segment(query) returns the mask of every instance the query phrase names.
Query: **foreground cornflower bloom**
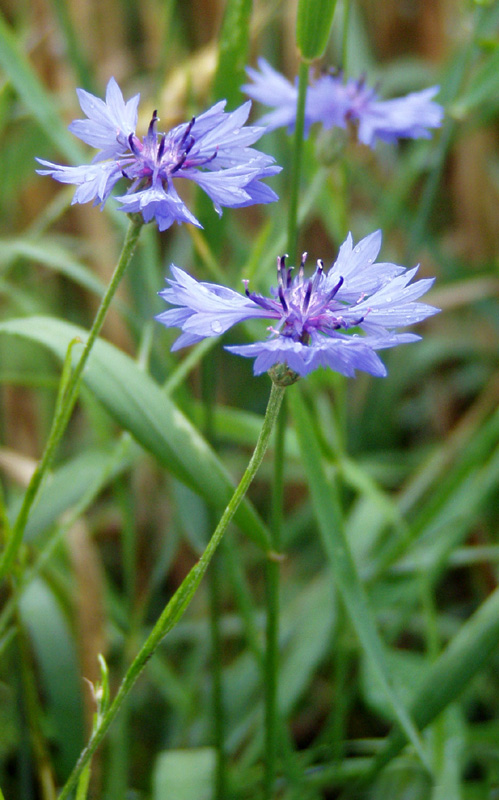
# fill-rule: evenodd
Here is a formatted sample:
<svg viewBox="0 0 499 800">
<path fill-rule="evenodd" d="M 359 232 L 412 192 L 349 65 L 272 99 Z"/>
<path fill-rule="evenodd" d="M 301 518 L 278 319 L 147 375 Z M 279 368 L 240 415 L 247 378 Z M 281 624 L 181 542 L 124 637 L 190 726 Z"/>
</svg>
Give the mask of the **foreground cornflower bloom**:
<svg viewBox="0 0 499 800">
<path fill-rule="evenodd" d="M 222 286 L 198 281 L 176 266 L 171 267 L 173 278 L 168 279 L 169 286 L 159 294 L 174 307 L 158 315 L 157 319 L 168 327 L 181 327 L 182 333 L 173 346 L 174 350 L 223 333 L 236 323 L 253 318 L 265 318 L 274 321 L 265 340 L 246 345 L 230 346 L 225 349 L 242 356 L 255 357 L 254 374 L 260 374 L 278 364 L 284 364 L 297 375 L 304 376 L 320 366 L 327 367 L 348 376 L 353 376 L 356 370 L 362 370 L 376 376 L 385 376 L 387 370 L 375 351 L 421 339 L 416 334 L 396 332 L 396 328 L 416 323 L 437 312 L 437 308 L 416 301 L 431 287 L 434 279 L 423 279 L 409 285 L 418 268 L 409 269 L 390 263 L 375 263 L 381 244 L 381 232 L 377 231 L 363 239 L 354 247 L 350 233 L 340 249 L 337 260 L 327 273 L 321 260 L 311 278 L 305 276 L 305 253 L 297 275 L 293 278 L 293 267 L 286 267 L 285 256 L 278 258 L 278 282 L 268 298 L 249 291 L 247 281 L 244 295 Z"/>
<path fill-rule="evenodd" d="M 377 138 L 392 143 L 401 138 L 427 138 L 431 136 L 430 129 L 440 127 L 443 116 L 443 107 L 432 100 L 440 88 L 436 86 L 398 98 L 383 101 L 379 99 L 375 90 L 367 86 L 363 78 L 344 80 L 342 73 L 321 75 L 316 81 L 312 80 L 307 90 L 305 110 L 305 134 L 313 123 L 320 122 L 327 130 L 334 126 L 345 129 L 349 123 L 356 123 L 358 141 L 373 148 Z M 263 58 L 258 63 L 260 71 L 247 67 L 247 72 L 253 83 L 246 84 L 241 88 L 248 96 L 274 109 L 258 121 L 270 131 L 278 127 L 287 127 L 291 131 L 295 125 L 298 88 L 269 65 Z"/>
<path fill-rule="evenodd" d="M 105 203 L 116 183 L 123 177 L 131 183 L 126 193 L 116 198 L 125 212 L 141 212 L 146 223 L 155 219 L 161 232 L 176 223 L 188 222 L 203 227 L 178 195 L 174 180 L 182 178 L 196 182 L 212 199 L 219 215 L 223 206 L 234 208 L 278 200 L 276 193 L 260 181 L 281 171 L 272 157 L 250 147 L 266 132 L 263 127 L 244 127 L 251 107 L 249 100 L 233 112 L 224 113 L 225 101 L 219 102 L 207 111 L 189 122 L 177 126 L 167 133 L 158 133 L 158 115 L 154 110 L 147 134 L 140 140 L 135 133 L 140 94 L 125 102 L 115 78 L 108 82 L 105 102 L 82 89 L 77 90 L 81 107 L 88 119 L 74 121 L 69 127 L 70 131 L 85 142 L 99 150 L 91 164 L 80 166 L 62 166 L 37 158 L 48 169 L 38 170 L 39 174 L 50 175 L 58 181 L 78 185 L 72 203 Z"/>
</svg>

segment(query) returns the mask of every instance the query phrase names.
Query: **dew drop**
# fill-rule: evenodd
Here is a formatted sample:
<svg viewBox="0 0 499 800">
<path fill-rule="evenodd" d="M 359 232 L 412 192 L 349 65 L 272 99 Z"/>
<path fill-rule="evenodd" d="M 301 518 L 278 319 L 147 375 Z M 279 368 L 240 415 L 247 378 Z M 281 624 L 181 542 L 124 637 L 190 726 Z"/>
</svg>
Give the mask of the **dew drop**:
<svg viewBox="0 0 499 800">
<path fill-rule="evenodd" d="M 353 252 L 357 254 L 359 254 L 361 252 L 361 248 L 358 246 L 355 247 Z"/>
<path fill-rule="evenodd" d="M 217 334 L 222 332 L 222 325 L 220 321 L 215 321 L 211 323 L 211 327 L 212 331 Z"/>
</svg>

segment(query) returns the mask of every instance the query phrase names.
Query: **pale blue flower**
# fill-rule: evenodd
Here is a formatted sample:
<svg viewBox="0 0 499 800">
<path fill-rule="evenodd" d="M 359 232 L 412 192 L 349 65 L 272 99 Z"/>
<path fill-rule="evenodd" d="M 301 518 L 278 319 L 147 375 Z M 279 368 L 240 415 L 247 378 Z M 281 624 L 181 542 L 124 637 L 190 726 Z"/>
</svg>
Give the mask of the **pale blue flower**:
<svg viewBox="0 0 499 800">
<path fill-rule="evenodd" d="M 249 291 L 247 281 L 245 296 L 223 286 L 198 281 L 174 265 L 168 287 L 159 294 L 174 307 L 158 315 L 157 319 L 168 327 L 181 327 L 182 333 L 173 346 L 174 350 L 223 333 L 238 322 L 255 318 L 265 318 L 273 321 L 268 337 L 252 344 L 227 347 L 232 353 L 255 358 L 254 373 L 259 374 L 278 364 L 284 364 L 302 377 L 321 365 L 352 377 L 357 369 L 377 376 L 386 376 L 386 370 L 376 351 L 420 339 L 413 333 L 400 333 L 395 329 L 419 322 L 438 311 L 435 307 L 417 301 L 432 285 L 434 279 L 423 279 L 411 284 L 418 268 L 409 269 L 390 263 L 375 263 L 381 244 L 381 231 L 363 238 L 355 248 L 350 234 L 340 249 L 337 260 L 326 274 L 320 260 L 312 277 L 305 278 L 305 253 L 297 275 L 293 277 L 293 268 L 285 266 L 285 256 L 278 258 L 278 283 L 268 298 Z"/>
<path fill-rule="evenodd" d="M 440 88 L 436 86 L 401 97 L 384 101 L 379 99 L 375 90 L 367 86 L 364 79 L 355 80 L 351 78 L 345 81 L 342 74 L 322 74 L 316 81 L 311 78 L 307 91 L 305 106 L 305 135 L 313 123 L 319 122 L 327 129 L 334 127 L 346 128 L 349 123 L 355 123 L 359 141 L 373 148 L 377 139 L 394 142 L 401 138 L 430 138 L 430 129 L 441 127 L 444 108 L 433 100 Z M 265 105 L 272 107 L 272 111 L 262 117 L 259 122 L 270 130 L 280 127 L 294 128 L 298 93 L 296 83 L 294 85 L 269 65 L 263 58 L 258 61 L 259 71 L 248 67 L 247 72 L 252 81 L 241 88 L 247 95 Z"/>
<path fill-rule="evenodd" d="M 159 119 L 155 110 L 146 135 L 141 140 L 135 134 L 139 94 L 126 102 L 115 79 L 111 78 L 108 84 L 104 101 L 81 89 L 77 90 L 81 106 L 88 119 L 74 121 L 68 128 L 77 136 L 88 144 L 99 149 L 91 164 L 82 166 L 65 166 L 38 159 L 48 169 L 38 170 L 39 174 L 48 174 L 60 182 L 78 185 L 72 203 L 105 203 L 117 182 L 124 176 L 130 183 L 127 193 L 116 198 L 125 212 L 141 212 L 146 222 L 155 219 L 161 231 L 175 223 L 189 222 L 201 226 L 179 195 L 175 184 L 178 178 L 188 179 L 198 184 L 211 198 L 219 215 L 223 206 L 233 208 L 276 201 L 278 196 L 261 180 L 279 172 L 281 168 L 275 165 L 274 158 L 250 147 L 264 134 L 265 128 L 245 126 L 251 106 L 249 101 L 231 113 L 224 112 L 225 101 L 221 101 L 204 113 L 188 122 L 177 126 L 167 133 L 159 133 L 157 127 Z"/>
</svg>

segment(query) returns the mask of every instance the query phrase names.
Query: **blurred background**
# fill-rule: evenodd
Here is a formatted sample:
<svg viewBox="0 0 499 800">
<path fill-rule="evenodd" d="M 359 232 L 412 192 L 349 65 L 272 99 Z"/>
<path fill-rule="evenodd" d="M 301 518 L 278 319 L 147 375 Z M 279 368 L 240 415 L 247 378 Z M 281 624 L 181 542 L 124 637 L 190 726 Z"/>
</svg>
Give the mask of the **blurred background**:
<svg viewBox="0 0 499 800">
<path fill-rule="evenodd" d="M 420 277 L 437 276 L 428 301 L 443 311 L 416 329 L 424 340 L 383 355 L 390 377 L 376 380 L 362 373 L 354 381 L 320 370 L 300 383 L 320 439 L 329 475 L 339 482 L 346 531 L 371 600 L 400 695 L 407 700 L 427 665 L 497 586 L 499 449 L 498 398 L 499 3 L 465 0 L 338 0 L 329 46 L 317 69 L 343 67 L 349 77 L 363 76 L 385 99 L 439 84 L 446 113 L 443 127 L 429 140 L 367 149 L 340 131 L 313 130 L 305 144 L 300 212 L 300 248 L 330 265 L 349 230 L 356 241 L 379 227 L 384 231 L 380 260 L 420 267 Z M 217 516 L 163 465 L 103 397 L 86 384 L 59 451 L 54 470 L 31 517 L 17 578 L 0 590 L 5 609 L 0 620 L 0 784 L 6 798 L 50 798 L 67 777 L 89 733 L 95 705 L 89 683 L 99 680 L 99 652 L 109 664 L 112 692 L 166 602 L 203 549 Z M 2 0 L 0 22 L 0 319 L 41 315 L 60 318 L 88 329 L 120 250 L 127 221 L 110 199 L 104 209 L 70 204 L 74 189 L 35 174 L 35 155 L 59 163 L 89 163 L 89 152 L 65 128 L 80 112 L 75 89 L 80 86 L 102 97 L 112 75 L 128 98 L 140 91 L 139 132 L 143 134 L 156 107 L 163 131 L 227 97 L 229 110 L 243 103 L 244 66 L 262 56 L 293 81 L 299 67 L 295 37 L 296 2 L 246 1 L 247 24 L 237 59 L 229 66 L 220 57 L 224 18 L 238 4 L 212 0 Z M 215 798 L 213 673 L 220 676 L 229 798 L 260 798 L 262 736 L 263 554 L 235 526 L 185 617 L 151 661 L 95 759 L 90 797 L 165 799 Z M 172 261 L 201 278 L 240 288 L 243 277 L 265 294 L 274 281 L 275 260 L 285 247 L 292 139 L 281 129 L 261 138 L 259 148 L 273 155 L 284 171 L 269 182 L 282 199 L 274 205 L 224 211 L 221 222 L 206 198 L 190 195 L 204 231 L 176 225 L 160 235 L 151 224 L 143 229 L 140 244 L 103 331 L 104 338 L 134 359 L 146 377 L 161 385 L 192 423 L 205 431 L 235 483 L 242 474 L 258 434 L 269 391 L 268 376 L 253 378 L 250 364 L 225 352 L 216 340 L 200 351 L 169 353 L 176 334 L 153 321 L 164 305 L 158 295 Z M 282 572 L 280 705 L 285 729 L 285 766 L 275 797 L 334 798 L 379 747 L 393 720 L 334 590 L 321 548 L 291 419 L 286 442 L 284 552 Z M 499 790 L 498 656 L 497 651 L 432 730 L 441 795 L 411 753 L 398 757 L 368 790 L 373 798 L 493 798 Z M 49 435 L 61 363 L 36 341 L 0 335 L 0 473 L 7 516 L 14 517 L 28 479 Z M 266 461 L 249 495 L 263 519 L 269 519 L 271 460 Z M 249 323 L 224 336 L 225 344 L 252 340 L 260 325 Z M 202 401 L 212 391 L 214 418 L 207 421 Z M 252 122 L 266 110 L 253 103 Z"/>
</svg>

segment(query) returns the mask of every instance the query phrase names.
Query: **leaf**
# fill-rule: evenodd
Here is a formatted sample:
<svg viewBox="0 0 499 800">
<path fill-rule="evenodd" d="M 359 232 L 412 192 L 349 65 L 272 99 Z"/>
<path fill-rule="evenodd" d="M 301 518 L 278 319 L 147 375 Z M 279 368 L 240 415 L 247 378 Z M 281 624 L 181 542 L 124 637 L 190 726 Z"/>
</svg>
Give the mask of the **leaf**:
<svg viewBox="0 0 499 800">
<path fill-rule="evenodd" d="M 487 104 L 492 104 L 496 108 L 499 95 L 499 49 L 496 49 L 484 62 L 481 67 L 470 81 L 469 85 L 461 97 L 459 97 L 451 108 L 451 112 L 459 119 L 468 116 L 477 109 L 480 105 Z"/>
<path fill-rule="evenodd" d="M 414 695 L 415 687 L 419 686 L 423 678 L 426 664 L 424 656 L 420 653 L 404 650 L 397 650 L 393 648 L 385 648 L 385 656 L 392 680 L 396 686 L 399 694 L 407 708 Z M 394 722 L 394 716 L 392 710 L 386 705 L 386 695 L 370 660 L 363 658 L 361 664 L 361 673 L 360 673 L 362 692 L 365 700 L 370 707 L 374 709 L 381 718 Z"/>
<path fill-rule="evenodd" d="M 297 13 L 296 36 L 297 45 L 304 60 L 311 60 L 321 57 L 324 53 L 328 42 L 337 0 L 299 0 Z"/>
<path fill-rule="evenodd" d="M 240 101 L 240 87 L 244 80 L 245 74 L 244 69 L 247 64 L 250 38 L 250 23 L 252 8 L 252 0 L 229 0 L 226 7 L 219 44 L 219 59 L 216 72 L 213 91 L 216 98 L 222 97 L 226 99 L 229 107 L 237 105 Z"/>
<path fill-rule="evenodd" d="M 232 483 L 220 461 L 197 430 L 166 395 L 152 378 L 143 372 L 130 357 L 108 342 L 99 339 L 95 345 L 84 373 L 83 380 L 114 419 L 181 481 L 194 490 L 218 511 L 222 512 L 234 492 Z M 76 337 L 86 340 L 87 332 L 76 326 L 53 318 L 38 316 L 0 322 L 0 332 L 21 336 L 46 346 L 60 359 L 64 359 L 69 342 Z M 270 539 L 266 526 L 246 499 L 236 512 L 235 521 L 245 533 L 262 547 L 266 547 Z"/>
<path fill-rule="evenodd" d="M 279 705 L 284 714 L 290 713 L 297 701 L 310 685 L 311 677 L 330 646 L 332 631 L 336 618 L 335 594 L 330 579 L 329 571 L 323 571 L 319 576 L 309 581 L 305 587 L 295 595 L 283 612 L 282 637 L 286 640 L 282 651 L 279 685 Z"/>
<path fill-rule="evenodd" d="M 361 583 L 344 533 L 342 516 L 335 484 L 326 478 L 323 467 L 321 450 L 316 431 L 299 391 L 294 387 L 287 395 L 296 425 L 296 430 L 304 467 L 309 485 L 312 501 L 324 548 L 329 559 L 336 586 L 342 597 L 362 647 L 393 711 L 407 737 L 414 745 L 423 763 L 428 764 L 420 738 L 415 725 L 394 689 L 385 656 L 383 644 L 376 629 L 368 598 Z"/>
<path fill-rule="evenodd" d="M 475 675 L 489 660 L 496 650 L 499 640 L 499 587 L 487 599 L 473 615 L 464 623 L 459 631 L 429 669 L 410 706 L 415 722 L 421 730 L 434 720 L 444 709 L 456 700 Z M 376 759 L 372 770 L 366 778 L 367 781 L 397 755 L 406 743 L 406 735 L 399 729 L 392 733 L 386 745 Z"/>
<path fill-rule="evenodd" d="M 83 263 L 79 261 L 66 249 L 50 239 L 30 240 L 20 238 L 9 240 L 0 240 L 0 264 L 4 264 L 16 258 L 25 258 L 43 264 L 48 268 L 60 273 L 82 287 L 100 296 L 104 295 L 105 287 L 102 283 Z"/>
<path fill-rule="evenodd" d="M 129 466 L 133 459 L 133 452 L 130 454 L 120 441 L 112 451 L 94 450 L 86 451 L 69 460 L 55 470 L 42 487 L 39 498 L 29 517 L 25 532 L 25 540 L 30 542 L 53 525 L 64 512 L 77 506 L 85 499 L 90 503 L 103 487 Z M 15 517 L 11 510 L 11 517 Z M 136 452 L 142 452 L 135 448 Z"/>
<path fill-rule="evenodd" d="M 56 598 L 43 581 L 36 578 L 25 590 L 19 602 L 22 619 L 30 633 L 46 699 L 46 707 L 50 722 L 50 726 L 57 748 L 57 760 L 60 766 L 61 774 L 65 775 L 69 773 L 83 745 L 83 715 L 82 686 L 74 643 L 64 616 Z"/>
<path fill-rule="evenodd" d="M 165 800 L 169 797 L 173 800 L 210 800 L 213 796 L 213 789 L 216 761 L 215 749 L 207 747 L 187 750 L 173 750 L 162 753 L 158 756 L 153 773 L 153 789 L 152 796 L 153 800 Z"/>
<path fill-rule="evenodd" d="M 433 789 L 431 800 L 447 800 L 451 798 L 455 800 L 462 800 L 461 780 L 466 754 L 467 739 L 465 722 L 459 708 L 454 705 L 450 707 L 444 712 L 439 729 L 436 733 L 435 739 L 437 739 L 435 750 L 440 744 L 442 751 L 440 755 L 439 773 Z"/>
</svg>

